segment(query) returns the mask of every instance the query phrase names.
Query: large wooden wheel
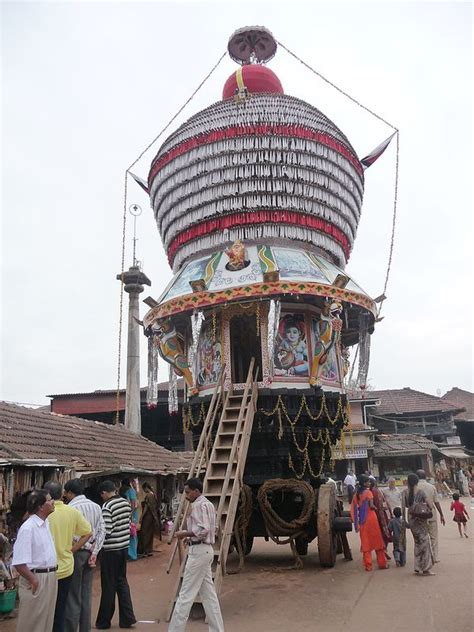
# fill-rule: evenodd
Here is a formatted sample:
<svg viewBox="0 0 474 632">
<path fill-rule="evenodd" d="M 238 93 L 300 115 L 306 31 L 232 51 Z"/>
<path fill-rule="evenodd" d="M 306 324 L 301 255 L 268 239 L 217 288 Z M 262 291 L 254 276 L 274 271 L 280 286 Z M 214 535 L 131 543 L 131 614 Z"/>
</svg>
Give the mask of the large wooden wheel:
<svg viewBox="0 0 474 632">
<path fill-rule="evenodd" d="M 332 567 L 335 565 L 337 552 L 337 538 L 333 528 L 333 524 L 336 513 L 336 499 L 335 488 L 333 484 L 329 483 L 320 486 L 318 491 L 317 506 L 317 527 L 318 547 L 320 564 L 325 567 Z"/>
</svg>

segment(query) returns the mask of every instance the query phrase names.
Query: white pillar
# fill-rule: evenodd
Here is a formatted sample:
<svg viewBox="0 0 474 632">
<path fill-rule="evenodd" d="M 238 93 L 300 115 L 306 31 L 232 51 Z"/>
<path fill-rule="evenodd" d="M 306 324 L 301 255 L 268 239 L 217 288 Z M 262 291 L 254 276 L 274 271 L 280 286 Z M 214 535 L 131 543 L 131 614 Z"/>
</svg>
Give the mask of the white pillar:
<svg viewBox="0 0 474 632">
<path fill-rule="evenodd" d="M 117 276 L 120 281 L 123 277 L 124 289 L 129 295 L 128 333 L 127 348 L 127 371 L 125 417 L 125 427 L 137 434 L 141 434 L 141 404 L 140 381 L 140 344 L 139 303 L 139 295 L 144 289 L 143 284 L 151 285 L 150 281 L 138 266 L 132 266 L 129 270 Z"/>
</svg>

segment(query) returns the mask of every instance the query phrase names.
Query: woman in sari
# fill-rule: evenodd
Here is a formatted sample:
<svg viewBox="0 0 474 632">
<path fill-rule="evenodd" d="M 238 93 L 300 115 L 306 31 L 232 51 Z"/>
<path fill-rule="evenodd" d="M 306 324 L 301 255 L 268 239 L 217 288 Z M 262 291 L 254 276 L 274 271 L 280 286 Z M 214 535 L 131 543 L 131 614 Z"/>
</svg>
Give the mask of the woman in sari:
<svg viewBox="0 0 474 632">
<path fill-rule="evenodd" d="M 139 527 L 138 546 L 138 555 L 149 556 L 153 555 L 153 540 L 155 532 L 158 532 L 161 540 L 161 526 L 160 517 L 157 499 L 150 485 L 145 482 L 142 486 L 145 496 L 142 502 L 142 513 Z"/>
<path fill-rule="evenodd" d="M 376 481 L 370 478 L 370 489 L 372 493 L 374 507 L 377 518 L 386 550 L 389 542 L 391 542 L 392 538 L 388 527 L 389 519 L 386 512 L 388 511 L 383 493 L 378 489 Z M 386 554 L 387 559 L 391 559 L 387 553 Z"/>
<path fill-rule="evenodd" d="M 370 489 L 370 481 L 368 476 L 362 475 L 359 479 L 359 483 L 351 505 L 351 513 L 356 532 L 359 532 L 361 543 L 361 551 L 363 554 L 363 562 L 366 571 L 372 571 L 372 551 L 376 552 L 377 563 L 380 570 L 388 568 L 385 552 L 385 546 L 375 510 L 372 491 Z"/>
<path fill-rule="evenodd" d="M 129 561 L 135 561 L 138 559 L 137 552 L 137 540 L 138 509 L 137 496 L 135 489 L 132 486 L 130 479 L 126 478 L 121 480 L 121 486 L 119 491 L 119 495 L 129 501 L 131 509 L 130 538 L 127 557 Z"/>
<path fill-rule="evenodd" d="M 404 490 L 402 497 L 402 514 L 404 521 L 408 512 L 408 519 L 407 526 L 411 530 L 414 540 L 414 569 L 415 573 L 427 576 L 436 575 L 430 570 L 434 563 L 434 559 L 429 535 L 427 518 L 415 517 L 412 512 L 415 506 L 419 503 L 426 503 L 426 496 L 424 492 L 417 488 L 418 478 L 417 474 L 409 474 L 407 478 L 408 489 Z"/>
</svg>

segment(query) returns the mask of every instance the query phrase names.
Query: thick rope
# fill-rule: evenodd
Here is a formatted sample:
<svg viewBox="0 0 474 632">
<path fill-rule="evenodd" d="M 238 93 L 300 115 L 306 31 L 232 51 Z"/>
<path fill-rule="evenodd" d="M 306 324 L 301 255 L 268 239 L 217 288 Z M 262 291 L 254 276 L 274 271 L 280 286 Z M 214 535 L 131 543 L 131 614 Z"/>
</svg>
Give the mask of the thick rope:
<svg viewBox="0 0 474 632">
<path fill-rule="evenodd" d="M 296 550 L 295 539 L 305 533 L 307 525 L 314 511 L 315 501 L 315 494 L 313 489 L 306 481 L 291 479 L 271 479 L 263 483 L 259 489 L 257 497 L 267 533 L 270 538 L 277 544 L 290 544 L 295 560 L 295 567 L 302 568 L 303 564 L 301 559 Z M 302 494 L 304 502 L 300 516 L 289 522 L 280 517 L 273 508 L 269 500 L 268 494 L 274 491 L 287 492 L 291 494 Z M 280 536 L 287 536 L 286 540 L 280 540 Z"/>
<path fill-rule="evenodd" d="M 248 528 L 251 518 L 253 505 L 252 500 L 252 490 L 248 485 L 244 484 L 242 487 L 239 499 L 238 513 L 234 525 L 234 538 L 237 551 L 239 558 L 239 564 L 237 569 L 230 572 L 227 574 L 235 574 L 240 572 L 244 566 L 246 551 L 246 545 Z"/>
<path fill-rule="evenodd" d="M 125 250 L 126 228 L 128 181 L 128 175 L 131 170 L 164 133 L 187 106 L 214 72 L 228 52 L 226 50 L 187 100 L 176 113 L 168 122 L 125 171 L 124 192 L 122 239 L 121 283 L 120 292 L 119 322 L 118 345 L 117 391 L 116 398 L 116 408 L 115 423 L 119 423 L 120 399 L 121 356 L 122 340 L 123 299 L 124 288 L 123 279 L 125 268 Z"/>
</svg>

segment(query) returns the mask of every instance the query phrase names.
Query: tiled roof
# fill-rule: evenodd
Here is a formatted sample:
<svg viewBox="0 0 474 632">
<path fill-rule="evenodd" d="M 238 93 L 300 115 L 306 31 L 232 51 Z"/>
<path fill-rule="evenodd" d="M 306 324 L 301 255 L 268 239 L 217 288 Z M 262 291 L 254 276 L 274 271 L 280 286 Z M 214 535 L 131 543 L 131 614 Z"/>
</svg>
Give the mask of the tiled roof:
<svg viewBox="0 0 474 632">
<path fill-rule="evenodd" d="M 147 471 L 170 474 L 179 471 L 188 471 L 189 459 L 166 449 L 126 429 L 121 425 L 116 426 L 74 417 L 60 415 L 0 402 L 0 446 L 4 452 L 12 457 L 27 459 L 56 459 L 59 464 L 73 466 L 78 470 L 127 470 Z"/>
<path fill-rule="evenodd" d="M 374 447 L 374 457 L 395 456 L 422 453 L 428 450 L 438 449 L 435 443 L 421 435 L 413 434 L 382 434 L 376 436 Z"/>
<path fill-rule="evenodd" d="M 468 391 L 455 387 L 440 398 L 459 408 L 465 408 L 465 410 L 455 416 L 455 420 L 474 421 L 474 394 Z"/>
<path fill-rule="evenodd" d="M 380 405 L 373 409 L 373 413 L 377 415 L 398 415 L 418 413 L 447 412 L 451 412 L 460 411 L 461 407 L 453 405 L 441 398 L 406 387 L 402 389 L 398 389 L 371 391 L 370 395 L 380 400 Z"/>
</svg>

